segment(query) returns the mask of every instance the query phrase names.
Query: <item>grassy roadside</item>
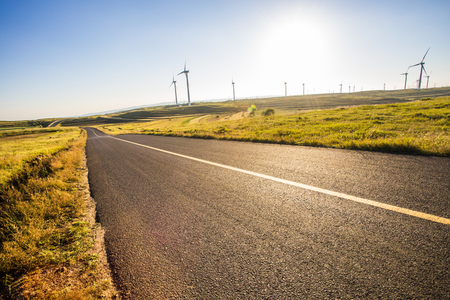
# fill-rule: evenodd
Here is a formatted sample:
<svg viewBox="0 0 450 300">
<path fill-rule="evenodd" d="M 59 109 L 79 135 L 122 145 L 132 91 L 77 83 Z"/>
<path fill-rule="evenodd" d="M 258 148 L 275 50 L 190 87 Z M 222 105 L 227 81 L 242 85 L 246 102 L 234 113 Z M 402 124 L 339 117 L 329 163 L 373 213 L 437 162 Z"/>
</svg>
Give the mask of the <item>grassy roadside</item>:
<svg viewBox="0 0 450 300">
<path fill-rule="evenodd" d="M 65 148 L 70 139 L 72 140 L 79 136 L 79 131 L 72 128 L 61 129 L 38 129 L 10 130 L 0 132 L 0 184 L 2 184 L 15 173 L 19 171 L 26 162 L 40 155 L 51 155 L 60 151 Z"/>
<path fill-rule="evenodd" d="M 86 169 L 83 162 L 86 139 L 86 133 L 75 128 L 50 132 L 42 132 L 30 135 L 0 138 L 1 151 L 8 153 L 13 164 L 6 164 L 3 160 L 2 171 L 6 166 L 9 170 L 0 183 L 0 299 L 15 299 L 19 298 L 30 299 L 102 299 L 115 297 L 105 266 L 100 262 L 98 251 L 95 247 L 96 235 L 100 232 L 94 223 L 93 204 L 89 202 L 89 193 L 87 192 Z M 90 207 L 91 214 L 87 214 Z"/>
<path fill-rule="evenodd" d="M 254 117 L 235 120 L 215 121 L 211 120 L 197 123 L 188 122 L 184 119 L 166 121 L 96 126 L 107 134 L 119 134 L 132 133 L 219 139 L 289 144 L 387 152 L 427 155 L 450 156 L 450 97 L 441 97 L 434 99 L 424 99 L 412 102 L 381 105 L 373 105 L 325 110 L 318 110 L 287 115 L 275 115 L 266 117 L 259 114 Z"/>
</svg>

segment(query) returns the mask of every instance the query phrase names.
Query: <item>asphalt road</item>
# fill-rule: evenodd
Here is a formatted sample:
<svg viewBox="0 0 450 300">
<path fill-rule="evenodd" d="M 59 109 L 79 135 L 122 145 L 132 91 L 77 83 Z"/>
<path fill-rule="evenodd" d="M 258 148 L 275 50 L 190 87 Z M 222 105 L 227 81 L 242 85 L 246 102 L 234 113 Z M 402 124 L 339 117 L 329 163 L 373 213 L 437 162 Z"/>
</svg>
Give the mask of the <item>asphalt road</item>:
<svg viewBox="0 0 450 300">
<path fill-rule="evenodd" d="M 108 136 L 94 129 L 88 129 L 87 158 L 91 191 L 97 205 L 98 220 L 106 230 L 105 241 L 114 278 L 125 299 L 434 299 L 450 299 L 450 158 L 397 155 L 343 150 L 223 141 L 137 135 Z M 398 207 L 409 209 L 406 213 L 395 211 Z M 358 203 L 359 199 L 376 201 L 369 203 Z M 388 204 L 392 206 L 378 207 L 370 204 Z M 428 216 L 441 218 L 431 222 Z"/>
<path fill-rule="evenodd" d="M 55 121 L 51 123 L 46 127 L 55 127 L 61 123 L 65 121 L 71 120 L 69 119 L 62 119 L 60 120 Z"/>
</svg>

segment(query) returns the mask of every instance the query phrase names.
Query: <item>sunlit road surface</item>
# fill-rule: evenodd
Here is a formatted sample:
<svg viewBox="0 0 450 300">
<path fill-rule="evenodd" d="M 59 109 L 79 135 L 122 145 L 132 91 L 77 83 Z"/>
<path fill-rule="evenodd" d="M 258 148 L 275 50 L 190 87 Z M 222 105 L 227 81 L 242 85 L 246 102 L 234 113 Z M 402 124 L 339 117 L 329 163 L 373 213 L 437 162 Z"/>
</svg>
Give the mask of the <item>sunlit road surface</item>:
<svg viewBox="0 0 450 300">
<path fill-rule="evenodd" d="M 450 299 L 450 158 L 414 156 L 264 144 L 137 135 L 108 136 L 94 129 L 88 129 L 87 153 L 91 192 L 97 204 L 98 220 L 106 230 L 106 246 L 115 280 L 125 299 L 404 299 Z"/>
</svg>

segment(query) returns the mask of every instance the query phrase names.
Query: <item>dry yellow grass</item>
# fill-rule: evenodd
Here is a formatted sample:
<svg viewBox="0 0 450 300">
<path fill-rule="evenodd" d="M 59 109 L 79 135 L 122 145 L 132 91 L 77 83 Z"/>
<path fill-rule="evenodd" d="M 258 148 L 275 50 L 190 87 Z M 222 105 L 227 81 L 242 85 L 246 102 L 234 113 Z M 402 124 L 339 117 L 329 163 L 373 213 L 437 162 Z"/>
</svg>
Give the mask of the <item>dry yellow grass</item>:
<svg viewBox="0 0 450 300">
<path fill-rule="evenodd" d="M 79 129 L 75 128 L 68 128 L 55 131 L 54 129 L 48 130 L 40 130 L 40 132 L 34 133 L 17 135 L 21 132 L 11 131 L 9 136 L 7 131 L 2 132 L 4 137 L 0 137 L 0 184 L 4 183 L 11 175 L 20 170 L 25 162 L 40 155 L 51 155 L 63 149 L 69 141 L 75 139 L 79 134 Z M 27 131 L 23 131 L 23 133 L 27 133 Z"/>
<path fill-rule="evenodd" d="M 20 158 L 21 167 L 18 172 L 13 172 L 0 187 L 0 284 L 2 295 L 8 299 L 24 298 L 29 299 L 102 299 L 115 297 L 111 282 L 103 265 L 99 263 L 98 251 L 93 251 L 96 229 L 92 215 L 88 220 L 87 207 L 87 183 L 84 179 L 87 171 L 83 167 L 84 150 L 86 139 L 85 131 L 75 130 L 76 134 L 69 139 L 66 135 L 60 137 L 58 147 L 54 143 L 48 151 L 48 143 L 39 144 L 45 149 L 36 149 L 38 156 L 23 162 Z M 28 139 L 22 137 L 21 142 L 32 140 L 40 137 L 33 137 Z"/>
<path fill-rule="evenodd" d="M 110 134 L 118 134 L 133 133 L 222 139 L 313 146 L 413 154 L 427 155 L 450 156 L 450 96 L 433 99 L 425 99 L 413 102 L 381 105 L 368 105 L 364 106 L 302 112 L 287 115 L 261 116 L 223 120 L 220 116 L 208 119 L 209 122 L 192 124 L 188 122 L 156 123 L 132 123 L 119 125 L 106 125 L 98 128 Z"/>
</svg>

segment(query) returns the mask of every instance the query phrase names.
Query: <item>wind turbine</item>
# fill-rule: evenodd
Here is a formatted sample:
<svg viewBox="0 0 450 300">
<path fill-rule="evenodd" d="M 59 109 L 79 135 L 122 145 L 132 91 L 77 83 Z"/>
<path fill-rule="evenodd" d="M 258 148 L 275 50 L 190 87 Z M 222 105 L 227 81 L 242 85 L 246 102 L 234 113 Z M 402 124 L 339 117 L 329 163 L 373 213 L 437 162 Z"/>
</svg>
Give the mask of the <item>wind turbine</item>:
<svg viewBox="0 0 450 300">
<path fill-rule="evenodd" d="M 186 60 L 185 63 L 184 70 L 177 75 L 179 75 L 184 73 L 186 76 L 187 88 L 188 102 L 188 106 L 191 106 L 190 100 L 189 85 L 188 76 L 189 70 L 186 70 Z"/>
<path fill-rule="evenodd" d="M 430 73 L 431 75 L 432 71 L 428 74 L 426 75 L 428 76 L 424 76 L 427 78 L 427 84 L 426 88 L 428 88 Z"/>
<path fill-rule="evenodd" d="M 408 72 L 409 68 L 408 69 L 405 73 L 399 74 L 401 75 L 405 75 L 405 78 L 404 89 L 406 89 L 407 81 Z"/>
<path fill-rule="evenodd" d="M 285 86 L 285 96 L 287 96 L 287 82 L 284 82 Z"/>
<path fill-rule="evenodd" d="M 235 83 L 233 79 L 232 80 L 233 94 L 233 100 L 235 101 L 236 100 L 235 97 Z"/>
<path fill-rule="evenodd" d="M 340 93 L 342 93 L 342 88 L 343 80 L 340 85 L 339 83 L 340 89 Z"/>
<path fill-rule="evenodd" d="M 305 95 L 305 83 L 303 83 L 303 95 Z"/>
<path fill-rule="evenodd" d="M 426 72 L 424 66 L 424 60 L 427 54 L 430 49 L 429 47 L 428 49 L 420 63 L 414 64 L 416 65 L 412 65 L 408 68 L 414 67 L 419 65 L 421 66 L 419 80 L 418 87 L 419 91 L 421 87 L 422 75 L 422 71 L 425 71 L 426 74 Z"/>
<path fill-rule="evenodd" d="M 169 85 L 169 89 L 172 85 L 174 85 L 175 95 L 176 106 L 177 104 L 178 106 L 177 99 L 177 93 L 176 82 L 178 82 L 174 80 L 174 76 L 173 79 L 173 80 L 170 86 Z"/>
</svg>

